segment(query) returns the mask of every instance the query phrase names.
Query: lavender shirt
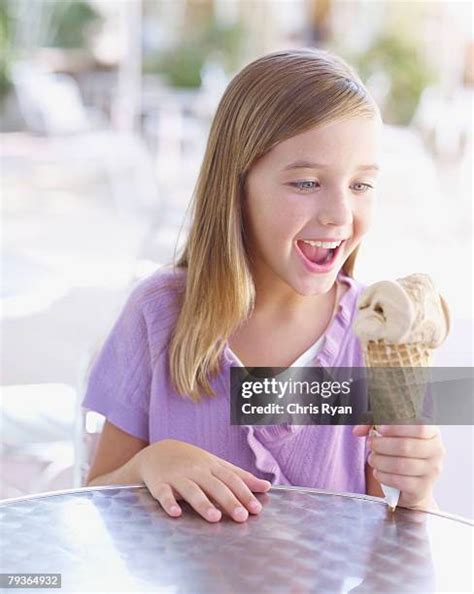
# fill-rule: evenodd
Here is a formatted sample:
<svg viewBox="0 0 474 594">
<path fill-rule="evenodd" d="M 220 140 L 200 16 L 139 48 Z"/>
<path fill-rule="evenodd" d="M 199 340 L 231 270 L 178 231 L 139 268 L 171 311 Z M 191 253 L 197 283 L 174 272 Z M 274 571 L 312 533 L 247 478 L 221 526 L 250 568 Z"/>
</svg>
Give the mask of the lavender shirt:
<svg viewBox="0 0 474 594">
<path fill-rule="evenodd" d="M 343 492 L 366 493 L 365 464 L 368 453 L 365 438 L 354 437 L 350 426 L 296 425 L 230 426 L 230 366 L 239 364 L 227 344 L 221 356 L 221 372 L 211 382 L 217 398 L 204 397 L 199 404 L 179 396 L 171 386 L 168 364 L 168 344 L 179 310 L 179 293 L 183 291 L 187 271 L 161 268 L 135 286 L 92 366 L 82 407 L 100 413 L 122 430 L 149 443 L 170 438 L 190 443 L 276 484 L 303 486 Z M 325 333 L 322 346 L 313 361 L 313 365 L 349 367 L 364 366 L 360 343 L 351 328 L 357 298 L 364 286 L 340 271 L 338 278 L 350 286 L 340 300 L 337 312 Z"/>
</svg>

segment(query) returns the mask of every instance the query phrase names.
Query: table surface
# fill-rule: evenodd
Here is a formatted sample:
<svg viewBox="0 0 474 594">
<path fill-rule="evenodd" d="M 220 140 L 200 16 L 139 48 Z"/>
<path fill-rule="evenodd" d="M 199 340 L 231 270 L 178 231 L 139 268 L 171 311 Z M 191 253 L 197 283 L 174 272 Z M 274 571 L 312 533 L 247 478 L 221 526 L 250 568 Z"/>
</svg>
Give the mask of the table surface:
<svg viewBox="0 0 474 594">
<path fill-rule="evenodd" d="M 8 536 L 8 544 L 2 553 L 0 572 L 62 573 L 62 588 L 53 592 L 157 592 L 171 594 L 238 594 L 246 592 L 302 594 L 436 592 L 472 592 L 472 572 L 473 523 L 462 518 L 398 508 L 393 515 L 381 500 L 363 495 L 337 494 L 306 488 L 275 486 L 266 494 L 255 494 L 263 504 L 262 513 L 238 524 L 224 514 L 220 522 L 211 524 L 200 517 L 186 502 L 182 501 L 183 513 L 180 518 L 170 518 L 144 486 L 108 486 L 65 491 L 0 502 L 1 533 Z M 15 592 L 32 592 L 15 588 Z"/>
</svg>

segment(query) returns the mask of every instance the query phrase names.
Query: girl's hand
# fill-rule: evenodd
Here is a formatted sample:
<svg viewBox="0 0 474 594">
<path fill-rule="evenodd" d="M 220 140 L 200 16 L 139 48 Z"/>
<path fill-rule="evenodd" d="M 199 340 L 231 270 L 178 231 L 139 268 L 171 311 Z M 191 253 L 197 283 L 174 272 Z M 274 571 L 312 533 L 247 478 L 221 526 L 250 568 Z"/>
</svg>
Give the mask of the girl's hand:
<svg viewBox="0 0 474 594">
<path fill-rule="evenodd" d="M 372 450 L 368 458 L 368 463 L 373 469 L 373 475 L 378 482 L 399 489 L 401 493 L 399 504 L 406 507 L 413 508 L 418 507 L 425 508 L 436 507 L 433 495 L 433 487 L 442 470 L 444 457 L 446 452 L 441 439 L 439 427 L 430 425 L 382 425 L 377 427 L 377 431 L 383 435 L 379 437 L 368 437 L 368 447 Z M 354 435 L 361 436 L 367 436 L 371 426 L 359 425 L 353 428 Z"/>
<path fill-rule="evenodd" d="M 222 512 L 207 497 L 212 497 L 235 521 L 240 522 L 247 520 L 249 512 L 257 515 L 263 508 L 252 492 L 267 492 L 271 486 L 270 482 L 262 479 L 196 446 L 173 439 L 166 439 L 147 446 L 137 454 L 137 467 L 140 476 L 154 498 L 158 500 L 165 512 L 174 517 L 181 515 L 181 509 L 176 499 L 184 499 L 204 518 L 210 522 L 220 521 Z"/>
</svg>

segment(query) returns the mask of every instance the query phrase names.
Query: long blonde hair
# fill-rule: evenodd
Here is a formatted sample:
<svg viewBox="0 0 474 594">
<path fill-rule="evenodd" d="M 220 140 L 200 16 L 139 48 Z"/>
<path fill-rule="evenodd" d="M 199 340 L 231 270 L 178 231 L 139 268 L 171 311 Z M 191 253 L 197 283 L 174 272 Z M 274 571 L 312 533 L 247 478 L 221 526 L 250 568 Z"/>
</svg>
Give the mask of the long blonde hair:
<svg viewBox="0 0 474 594">
<path fill-rule="evenodd" d="M 277 144 L 312 127 L 351 117 L 373 117 L 380 113 L 377 106 L 355 71 L 339 57 L 325 50 L 307 48 L 273 52 L 250 63 L 231 80 L 219 104 L 211 127 L 204 157 L 193 196 L 191 226 L 182 254 L 174 263 L 174 267 L 187 269 L 181 308 L 170 339 L 169 366 L 171 380 L 178 393 L 198 402 L 202 395 L 215 396 L 208 379 L 220 371 L 220 359 L 227 340 L 252 311 L 255 292 L 245 245 L 243 218 L 241 206 L 246 176 L 255 162 Z M 352 277 L 357 249 L 344 262 L 343 271 Z"/>
</svg>

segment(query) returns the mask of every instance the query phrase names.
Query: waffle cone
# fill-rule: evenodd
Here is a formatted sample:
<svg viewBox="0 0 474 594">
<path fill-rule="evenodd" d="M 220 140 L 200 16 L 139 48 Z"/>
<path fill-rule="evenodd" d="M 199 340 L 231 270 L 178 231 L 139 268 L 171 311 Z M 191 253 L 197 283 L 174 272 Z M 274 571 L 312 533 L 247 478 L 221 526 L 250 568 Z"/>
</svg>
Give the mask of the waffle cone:
<svg viewBox="0 0 474 594">
<path fill-rule="evenodd" d="M 405 344 L 388 344 L 382 341 L 369 341 L 363 345 L 365 363 L 368 368 L 368 389 L 370 405 L 375 425 L 384 423 L 407 422 L 421 418 L 423 411 L 423 406 L 434 350 L 421 343 Z"/>
</svg>

